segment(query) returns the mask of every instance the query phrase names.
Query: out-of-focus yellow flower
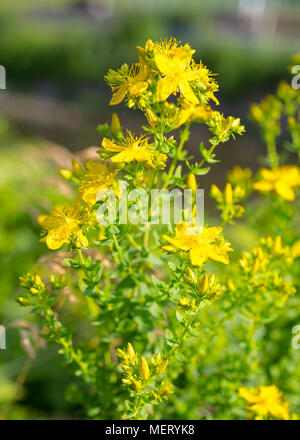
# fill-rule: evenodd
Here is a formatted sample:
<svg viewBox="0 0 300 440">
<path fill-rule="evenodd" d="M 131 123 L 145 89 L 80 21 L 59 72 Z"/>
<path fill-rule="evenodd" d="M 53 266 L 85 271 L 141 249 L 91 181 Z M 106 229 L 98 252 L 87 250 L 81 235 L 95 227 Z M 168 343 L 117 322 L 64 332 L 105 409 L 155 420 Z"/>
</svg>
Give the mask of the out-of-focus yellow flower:
<svg viewBox="0 0 300 440">
<path fill-rule="evenodd" d="M 291 201 L 295 201 L 295 194 L 294 189 L 300 186 L 300 170 L 298 166 L 292 165 L 286 165 L 279 168 L 269 169 L 264 168 L 260 170 L 261 179 L 253 185 L 254 189 L 264 192 L 275 192 L 286 200 Z"/>
<path fill-rule="evenodd" d="M 291 253 L 293 258 L 296 258 L 300 256 L 300 240 L 295 243 L 294 244 L 291 249 Z"/>
<path fill-rule="evenodd" d="M 46 236 L 40 241 L 45 241 L 49 249 L 55 250 L 60 248 L 61 246 L 70 242 L 73 236 L 74 238 L 74 244 L 79 247 L 86 246 L 88 245 L 88 241 L 81 231 L 81 226 L 86 220 L 86 215 L 81 213 L 81 208 L 79 204 L 72 206 L 56 206 L 49 215 L 39 219 L 41 226 L 48 231 Z"/>
<path fill-rule="evenodd" d="M 239 395 L 249 404 L 247 408 L 250 412 L 249 417 L 255 417 L 255 419 L 260 419 L 265 418 L 269 416 L 273 417 L 277 419 L 289 420 L 289 403 L 285 400 L 284 400 L 282 392 L 274 385 L 269 386 L 260 386 L 256 388 L 239 387 Z"/>
<path fill-rule="evenodd" d="M 111 152 L 118 153 L 111 157 L 111 161 L 114 163 L 126 163 L 131 162 L 135 160 L 139 162 L 145 162 L 148 166 L 153 168 L 156 165 L 160 167 L 164 167 L 167 156 L 164 154 L 156 151 L 152 149 L 154 144 L 148 144 L 148 138 L 143 136 L 139 137 L 135 137 L 129 130 L 126 137 L 121 140 L 119 144 L 107 138 L 103 138 L 102 145 L 105 150 Z"/>
<path fill-rule="evenodd" d="M 102 189 L 113 189 L 118 195 L 118 183 L 114 179 L 118 171 L 109 166 L 108 168 L 104 163 L 88 160 L 85 166 L 85 170 L 81 177 L 81 183 L 79 188 L 79 192 L 82 199 L 89 205 L 94 205 L 97 200 L 97 196 L 98 192 Z"/>
<path fill-rule="evenodd" d="M 228 180 L 234 187 L 238 186 L 244 189 L 248 192 L 251 190 L 252 182 L 252 173 L 251 169 L 248 168 L 244 168 L 244 169 L 239 166 L 235 166 L 227 175 Z"/>
<path fill-rule="evenodd" d="M 230 263 L 229 262 L 228 252 L 233 251 L 230 247 L 230 243 L 225 242 L 224 238 L 220 235 L 222 231 L 221 227 L 198 227 L 195 229 L 183 222 L 183 223 L 176 226 L 176 232 L 174 238 L 164 235 L 163 238 L 171 244 L 169 245 L 162 246 L 162 250 L 169 252 L 177 252 L 182 251 L 189 252 L 190 259 L 192 264 L 200 267 L 209 259 L 226 264 Z"/>
<path fill-rule="evenodd" d="M 148 70 L 147 65 L 140 58 L 140 62 L 135 64 L 129 69 L 128 73 L 123 75 L 119 72 L 110 69 L 108 75 L 112 78 L 114 83 L 111 82 L 111 87 L 113 92 L 113 96 L 110 101 L 110 105 L 115 105 L 120 103 L 125 97 L 128 91 L 129 97 L 134 97 L 138 96 L 146 90 L 148 86 L 147 80 Z"/>
</svg>

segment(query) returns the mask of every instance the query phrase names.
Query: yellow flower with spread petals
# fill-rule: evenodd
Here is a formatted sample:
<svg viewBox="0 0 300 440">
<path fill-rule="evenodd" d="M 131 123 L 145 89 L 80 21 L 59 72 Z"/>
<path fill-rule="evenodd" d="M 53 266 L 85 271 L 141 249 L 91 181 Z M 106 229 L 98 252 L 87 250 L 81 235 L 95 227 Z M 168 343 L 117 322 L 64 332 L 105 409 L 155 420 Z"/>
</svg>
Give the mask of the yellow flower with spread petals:
<svg viewBox="0 0 300 440">
<path fill-rule="evenodd" d="M 82 199 L 89 205 L 94 205 L 97 200 L 97 195 L 100 190 L 105 189 L 113 189 L 118 196 L 118 183 L 114 179 L 118 171 L 100 162 L 96 162 L 92 160 L 88 160 L 85 166 L 85 170 L 82 175 L 80 181 L 81 183 L 79 188 L 79 192 Z"/>
<path fill-rule="evenodd" d="M 275 192 L 286 200 L 291 201 L 295 201 L 295 194 L 294 189 L 300 186 L 300 170 L 298 166 L 292 165 L 287 165 L 285 166 L 281 166 L 280 168 L 268 169 L 263 168 L 260 172 L 262 179 L 257 182 L 253 185 L 254 189 L 264 192 Z"/>
<path fill-rule="evenodd" d="M 110 69 L 107 78 L 110 77 L 111 79 L 110 83 L 113 92 L 113 96 L 110 101 L 110 105 L 115 105 L 120 103 L 125 97 L 128 92 L 130 97 L 134 97 L 138 96 L 146 90 L 148 86 L 147 80 L 148 70 L 147 65 L 140 58 L 140 62 L 133 65 L 126 74 L 121 74 L 120 72 Z"/>
<path fill-rule="evenodd" d="M 199 102 L 190 85 L 190 82 L 194 81 L 199 78 L 199 72 L 190 68 L 191 58 L 191 53 L 189 54 L 184 50 L 169 54 L 159 53 L 155 55 L 155 62 L 157 67 L 163 76 L 159 81 L 157 91 L 159 101 L 164 101 L 172 94 L 181 93 L 181 95 L 194 104 L 198 104 Z"/>
<path fill-rule="evenodd" d="M 153 168 L 156 166 L 160 167 L 164 167 L 167 156 L 164 154 L 153 150 L 153 144 L 148 144 L 148 138 L 143 136 L 139 137 L 134 136 L 130 131 L 127 131 L 127 136 L 120 141 L 120 143 L 117 143 L 107 138 L 103 138 L 102 145 L 105 150 L 114 153 L 118 153 L 111 157 L 111 161 L 114 163 L 128 163 L 134 161 L 141 162 L 145 162 L 148 166 Z"/>
<path fill-rule="evenodd" d="M 222 231 L 222 227 L 211 227 L 189 226 L 184 222 L 176 226 L 175 238 L 164 235 L 163 238 L 171 244 L 169 245 L 162 246 L 162 249 L 168 252 L 181 252 L 179 251 L 189 252 L 190 260 L 193 265 L 200 267 L 209 259 L 226 264 L 230 263 L 229 262 L 228 252 L 233 251 L 230 247 L 230 243 L 225 242 L 224 238 L 220 235 Z"/>
<path fill-rule="evenodd" d="M 79 204 L 72 206 L 56 206 L 49 215 L 43 215 L 38 217 L 39 224 L 47 231 L 47 235 L 40 241 L 46 242 L 47 247 L 52 250 L 58 249 L 62 246 L 71 242 L 73 237 L 74 239 L 73 244 L 78 247 L 86 246 L 88 245 L 88 241 L 81 231 L 81 227 L 87 219 L 86 215 L 81 213 L 81 208 Z"/>
<path fill-rule="evenodd" d="M 249 417 L 255 417 L 255 419 L 260 419 L 269 417 L 273 417 L 277 419 L 289 420 L 289 403 L 285 400 L 284 400 L 282 392 L 274 385 L 269 386 L 260 386 L 256 388 L 239 387 L 239 395 L 249 404 L 247 408 L 250 412 Z"/>
</svg>

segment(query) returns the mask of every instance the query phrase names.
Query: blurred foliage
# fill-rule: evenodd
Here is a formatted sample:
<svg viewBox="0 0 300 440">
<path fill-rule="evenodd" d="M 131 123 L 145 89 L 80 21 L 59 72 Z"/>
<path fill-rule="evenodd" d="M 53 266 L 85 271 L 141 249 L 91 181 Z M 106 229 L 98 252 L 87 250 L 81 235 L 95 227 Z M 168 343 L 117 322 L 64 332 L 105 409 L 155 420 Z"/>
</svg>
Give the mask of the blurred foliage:
<svg viewBox="0 0 300 440">
<path fill-rule="evenodd" d="M 143 45 L 148 38 L 156 40 L 174 35 L 183 41 L 190 41 L 199 52 L 203 61 L 218 73 L 223 93 L 231 96 L 246 93 L 253 87 L 260 88 L 269 87 L 282 77 L 290 55 L 295 50 L 295 43 L 293 39 L 276 38 L 276 45 L 272 36 L 268 39 L 250 33 L 236 22 L 227 23 L 227 13 L 232 14 L 232 19 L 237 20 L 237 2 L 200 2 L 192 0 L 170 3 L 165 2 L 109 1 L 96 1 L 84 2 L 61 0 L 40 3 L 33 0 L 26 2 L 16 2 L 14 7 L 9 1 L 1 2 L 0 9 L 1 35 L 0 44 L 1 62 L 9 73 L 9 86 L 24 89 L 37 87 L 39 82 L 47 80 L 58 81 L 64 85 L 66 95 L 69 86 L 76 82 L 100 82 L 108 68 L 120 65 L 125 59 L 129 62 L 133 61 L 135 44 Z"/>
<path fill-rule="evenodd" d="M 46 411 L 64 411 L 66 406 L 61 391 L 61 383 L 66 384 L 67 377 L 62 371 L 59 365 L 48 367 L 47 362 L 53 355 L 51 349 L 44 349 L 36 353 L 36 342 L 32 338 L 33 320 L 32 327 L 26 324 L 27 314 L 13 303 L 19 283 L 18 278 L 24 271 L 28 271 L 42 254 L 43 248 L 39 241 L 39 228 L 36 221 L 36 217 L 38 213 L 49 208 L 54 203 L 61 203 L 70 198 L 70 194 L 63 194 L 60 187 L 55 164 L 49 160 L 49 153 L 45 154 L 45 146 L 43 141 L 35 139 L 21 139 L 17 133 L 12 132 L 8 124 L 4 119 L 0 119 L 0 162 L 1 166 L 0 181 L 0 256 L 1 278 L 0 311 L 0 324 L 6 326 L 7 350 L 0 350 L 0 417 L 8 411 L 9 418 L 26 418 L 39 417 Z M 31 368 L 25 389 L 19 388 L 16 380 L 26 367 L 29 355 Z M 20 400 L 23 405 L 15 404 L 15 400 Z M 34 367 L 39 364 L 39 368 Z"/>
</svg>

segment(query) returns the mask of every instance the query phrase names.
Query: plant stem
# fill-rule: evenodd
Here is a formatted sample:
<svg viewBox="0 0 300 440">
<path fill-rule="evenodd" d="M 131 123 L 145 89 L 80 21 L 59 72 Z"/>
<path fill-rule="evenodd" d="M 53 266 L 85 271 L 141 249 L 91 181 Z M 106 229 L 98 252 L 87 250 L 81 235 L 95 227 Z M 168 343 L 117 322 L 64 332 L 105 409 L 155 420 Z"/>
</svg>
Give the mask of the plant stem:
<svg viewBox="0 0 300 440">
<path fill-rule="evenodd" d="M 186 124 L 184 129 L 181 133 L 181 137 L 180 142 L 177 149 L 176 154 L 173 159 L 167 175 L 167 178 L 163 186 L 163 189 L 167 188 L 170 180 L 173 175 L 175 168 L 180 157 L 180 154 L 185 143 L 188 139 L 189 138 L 189 134 L 190 122 Z"/>
<path fill-rule="evenodd" d="M 277 168 L 278 166 L 278 157 L 277 153 L 276 148 L 275 136 L 271 133 L 266 133 L 265 137 L 266 141 L 267 148 L 269 161 L 272 168 Z"/>
</svg>

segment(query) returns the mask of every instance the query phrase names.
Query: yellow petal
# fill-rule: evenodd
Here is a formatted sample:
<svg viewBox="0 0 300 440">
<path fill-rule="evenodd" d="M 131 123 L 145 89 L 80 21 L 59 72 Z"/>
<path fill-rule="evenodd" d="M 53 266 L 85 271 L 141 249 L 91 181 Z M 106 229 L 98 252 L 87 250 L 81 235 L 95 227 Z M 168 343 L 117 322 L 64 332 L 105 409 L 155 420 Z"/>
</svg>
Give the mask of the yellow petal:
<svg viewBox="0 0 300 440">
<path fill-rule="evenodd" d="M 63 226 L 59 228 L 51 230 L 48 234 L 46 238 L 46 243 L 48 248 L 52 250 L 56 250 L 58 249 L 69 240 L 70 232 L 66 227 Z"/>
<path fill-rule="evenodd" d="M 262 180 L 262 181 L 257 182 L 253 184 L 253 188 L 256 190 L 266 192 L 272 191 L 274 189 L 274 185 L 273 183 Z"/>
<path fill-rule="evenodd" d="M 135 159 L 134 155 L 134 151 L 129 149 L 125 149 L 116 155 L 111 158 L 111 161 L 114 163 L 121 163 L 125 162 L 126 163 L 131 162 Z"/>
<path fill-rule="evenodd" d="M 197 98 L 193 92 L 188 82 L 189 81 L 182 79 L 179 83 L 179 88 L 182 95 L 183 96 L 188 100 L 195 104 L 199 104 L 199 102 Z"/>
<path fill-rule="evenodd" d="M 162 73 L 165 75 L 172 73 L 172 65 L 169 57 L 165 55 L 161 54 L 157 54 L 155 57 L 155 62 L 157 66 L 161 73 Z"/>
<path fill-rule="evenodd" d="M 104 147 L 107 151 L 116 152 L 122 151 L 123 148 L 115 143 L 109 139 L 105 137 L 104 139 L 103 137 L 102 143 L 103 149 Z"/>
<path fill-rule="evenodd" d="M 148 83 L 144 81 L 134 81 L 130 87 L 129 90 L 129 92 L 131 96 L 135 96 L 139 95 L 144 92 L 147 88 L 148 87 Z"/>
<path fill-rule="evenodd" d="M 217 262 L 219 262 L 225 264 L 229 264 L 229 258 L 226 252 L 226 250 L 220 248 L 219 246 L 215 245 L 210 245 L 209 248 L 208 254 L 209 258 Z"/>
<path fill-rule="evenodd" d="M 127 84 L 123 84 L 125 85 L 120 86 L 116 92 L 114 93 L 112 98 L 111 99 L 109 104 L 112 105 L 116 105 L 120 103 L 125 97 L 126 93 L 128 89 L 128 85 Z"/>
<path fill-rule="evenodd" d="M 176 76 L 172 75 L 171 75 L 159 80 L 157 89 L 158 99 L 161 101 L 165 101 L 172 93 L 176 92 L 178 86 L 178 82 Z"/>
<path fill-rule="evenodd" d="M 197 247 L 199 248 L 194 248 L 190 250 L 189 255 L 190 253 L 190 258 L 192 265 L 201 267 L 205 262 L 208 258 L 207 252 L 203 248 Z"/>
<path fill-rule="evenodd" d="M 290 201 L 294 201 L 295 199 L 295 195 L 294 191 L 291 186 L 282 181 L 279 181 L 275 183 L 275 188 L 278 194 L 286 200 Z"/>
</svg>

